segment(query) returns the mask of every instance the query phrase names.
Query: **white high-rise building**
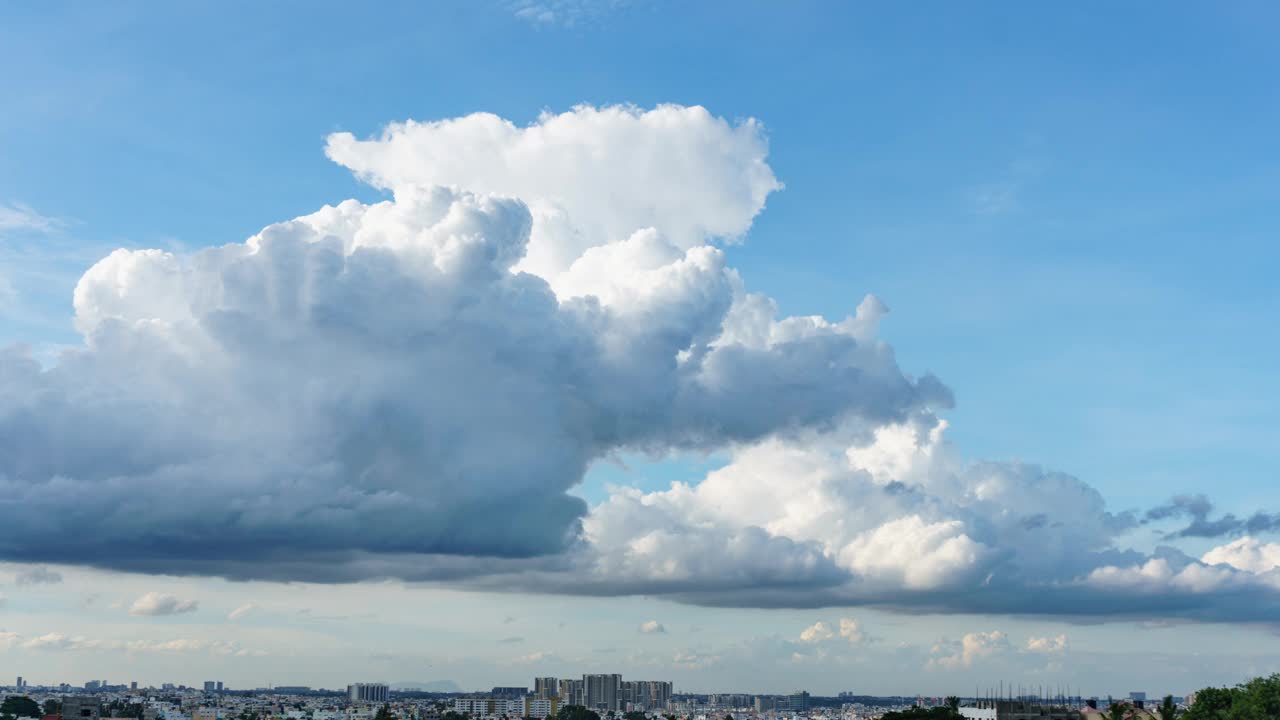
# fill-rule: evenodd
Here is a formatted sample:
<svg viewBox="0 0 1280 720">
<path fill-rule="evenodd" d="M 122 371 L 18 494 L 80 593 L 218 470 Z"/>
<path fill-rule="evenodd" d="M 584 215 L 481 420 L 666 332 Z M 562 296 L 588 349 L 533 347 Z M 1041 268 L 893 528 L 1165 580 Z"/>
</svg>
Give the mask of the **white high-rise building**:
<svg viewBox="0 0 1280 720">
<path fill-rule="evenodd" d="M 348 686 L 348 693 L 349 701 L 355 703 L 386 703 L 389 699 L 389 686 L 384 683 L 356 683 Z"/>
</svg>

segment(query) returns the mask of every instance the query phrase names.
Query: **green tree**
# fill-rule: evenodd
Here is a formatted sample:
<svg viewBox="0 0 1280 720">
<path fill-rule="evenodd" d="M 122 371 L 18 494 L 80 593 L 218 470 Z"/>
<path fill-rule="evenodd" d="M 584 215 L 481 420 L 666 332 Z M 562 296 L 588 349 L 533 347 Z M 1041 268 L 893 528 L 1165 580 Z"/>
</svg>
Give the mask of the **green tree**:
<svg viewBox="0 0 1280 720">
<path fill-rule="evenodd" d="M 375 720 L 393 720 L 394 717 L 388 704 L 385 704 L 380 707 L 375 716 Z"/>
<path fill-rule="evenodd" d="M 954 695 L 946 697 L 945 706 L 955 713 L 959 713 L 960 702 L 960 698 Z"/>
<path fill-rule="evenodd" d="M 1196 693 L 1195 700 L 1191 707 L 1182 715 L 1182 720 L 1228 720 L 1231 716 L 1232 708 L 1237 690 L 1226 688 L 1205 688 Z"/>
<path fill-rule="evenodd" d="M 61 704 L 58 700 L 50 698 L 44 702 L 43 709 L 44 715 L 59 715 L 61 711 Z"/>
<path fill-rule="evenodd" d="M 1159 716 L 1160 720 L 1175 720 L 1179 713 L 1177 706 L 1174 702 L 1172 695 L 1166 695 L 1163 699 L 1160 705 L 1155 708 L 1155 712 Z"/>
<path fill-rule="evenodd" d="M 1106 717 L 1110 720 L 1126 720 L 1130 711 L 1130 707 L 1127 703 L 1121 702 L 1112 702 L 1107 709 Z"/>
<path fill-rule="evenodd" d="M 0 703 L 0 714 L 19 717 L 25 717 L 40 718 L 42 715 L 42 709 L 39 704 L 28 696 L 10 696 Z"/>
<path fill-rule="evenodd" d="M 626 711 L 623 716 L 623 720 L 646 720 L 646 713 L 639 711 Z"/>
<path fill-rule="evenodd" d="M 592 710 L 580 705 L 567 705 L 562 707 L 557 711 L 556 720 L 600 720 L 600 716 Z"/>
</svg>

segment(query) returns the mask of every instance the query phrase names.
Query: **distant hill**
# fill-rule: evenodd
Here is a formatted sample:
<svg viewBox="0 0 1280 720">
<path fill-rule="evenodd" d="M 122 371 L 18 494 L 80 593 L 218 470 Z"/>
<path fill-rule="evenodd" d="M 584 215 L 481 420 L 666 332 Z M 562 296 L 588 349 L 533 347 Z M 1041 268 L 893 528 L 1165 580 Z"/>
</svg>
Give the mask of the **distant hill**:
<svg viewBox="0 0 1280 720">
<path fill-rule="evenodd" d="M 390 689 L 397 691 L 438 692 L 453 693 L 462 692 L 461 687 L 455 682 L 451 680 L 435 680 L 424 682 L 396 682 L 390 684 Z"/>
</svg>

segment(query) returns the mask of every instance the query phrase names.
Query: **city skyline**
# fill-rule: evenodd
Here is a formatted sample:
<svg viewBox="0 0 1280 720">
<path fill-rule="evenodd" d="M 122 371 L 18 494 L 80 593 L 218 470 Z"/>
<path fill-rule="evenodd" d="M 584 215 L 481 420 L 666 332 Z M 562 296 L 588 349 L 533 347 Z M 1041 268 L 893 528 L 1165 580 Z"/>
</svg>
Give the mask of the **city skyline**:
<svg viewBox="0 0 1280 720">
<path fill-rule="evenodd" d="M 1270 5 L 1166 8 L 1083 6 L 878 7 L 817 2 L 680 4 L 663 0 L 488 0 L 445 4 L 254 6 L 45 3 L 0 8 L 0 92 L 0 477 L 0 654 L 29 682 L 111 678 L 341 687 L 363 680 L 512 688 L 535 677 L 668 678 L 685 692 L 966 694 L 991 683 L 1178 695 L 1280 670 L 1280 409 L 1277 263 L 1280 96 L 1268 91 L 1280 54 L 1267 31 L 1280 16 Z"/>
</svg>

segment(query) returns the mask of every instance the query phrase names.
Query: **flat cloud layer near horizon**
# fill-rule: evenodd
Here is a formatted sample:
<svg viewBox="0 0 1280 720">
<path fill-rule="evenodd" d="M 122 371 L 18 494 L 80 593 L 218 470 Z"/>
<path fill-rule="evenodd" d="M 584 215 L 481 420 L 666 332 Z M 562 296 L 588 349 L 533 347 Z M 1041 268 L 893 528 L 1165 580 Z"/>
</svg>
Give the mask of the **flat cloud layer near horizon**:
<svg viewBox="0 0 1280 720">
<path fill-rule="evenodd" d="M 486 113 L 433 123 L 396 123 L 371 140 L 333 134 L 326 153 L 393 198 L 370 206 L 351 200 L 266 228 L 247 240 L 183 255 L 156 250 L 116 251 L 87 271 L 74 291 L 75 318 L 86 342 L 45 369 L 19 347 L 0 351 L 0 493 L 25 509 L 0 529 L 0 559 L 155 573 L 337 582 L 389 577 L 478 588 L 590 594 L 653 594 L 706 605 L 801 606 L 870 604 L 916 612 L 985 612 L 1266 621 L 1280 619 L 1280 578 L 1276 547 L 1247 537 L 1195 559 L 1170 546 L 1147 555 L 1116 545 L 1140 520 L 1107 510 L 1102 494 L 1079 479 L 1026 463 L 966 462 L 944 437 L 951 393 L 938 379 L 903 372 L 877 331 L 886 306 L 870 295 L 846 318 L 784 317 L 728 265 L 721 244 L 741 240 L 779 183 L 768 166 L 763 128 L 752 120 L 733 125 L 695 106 L 652 109 L 580 107 L 522 128 Z M 569 493 L 593 462 L 620 452 L 664 453 L 677 450 L 728 451 L 729 466 L 654 493 L 623 488 L 594 508 Z M 1194 516 L 1182 503 L 1156 516 Z"/>
</svg>

